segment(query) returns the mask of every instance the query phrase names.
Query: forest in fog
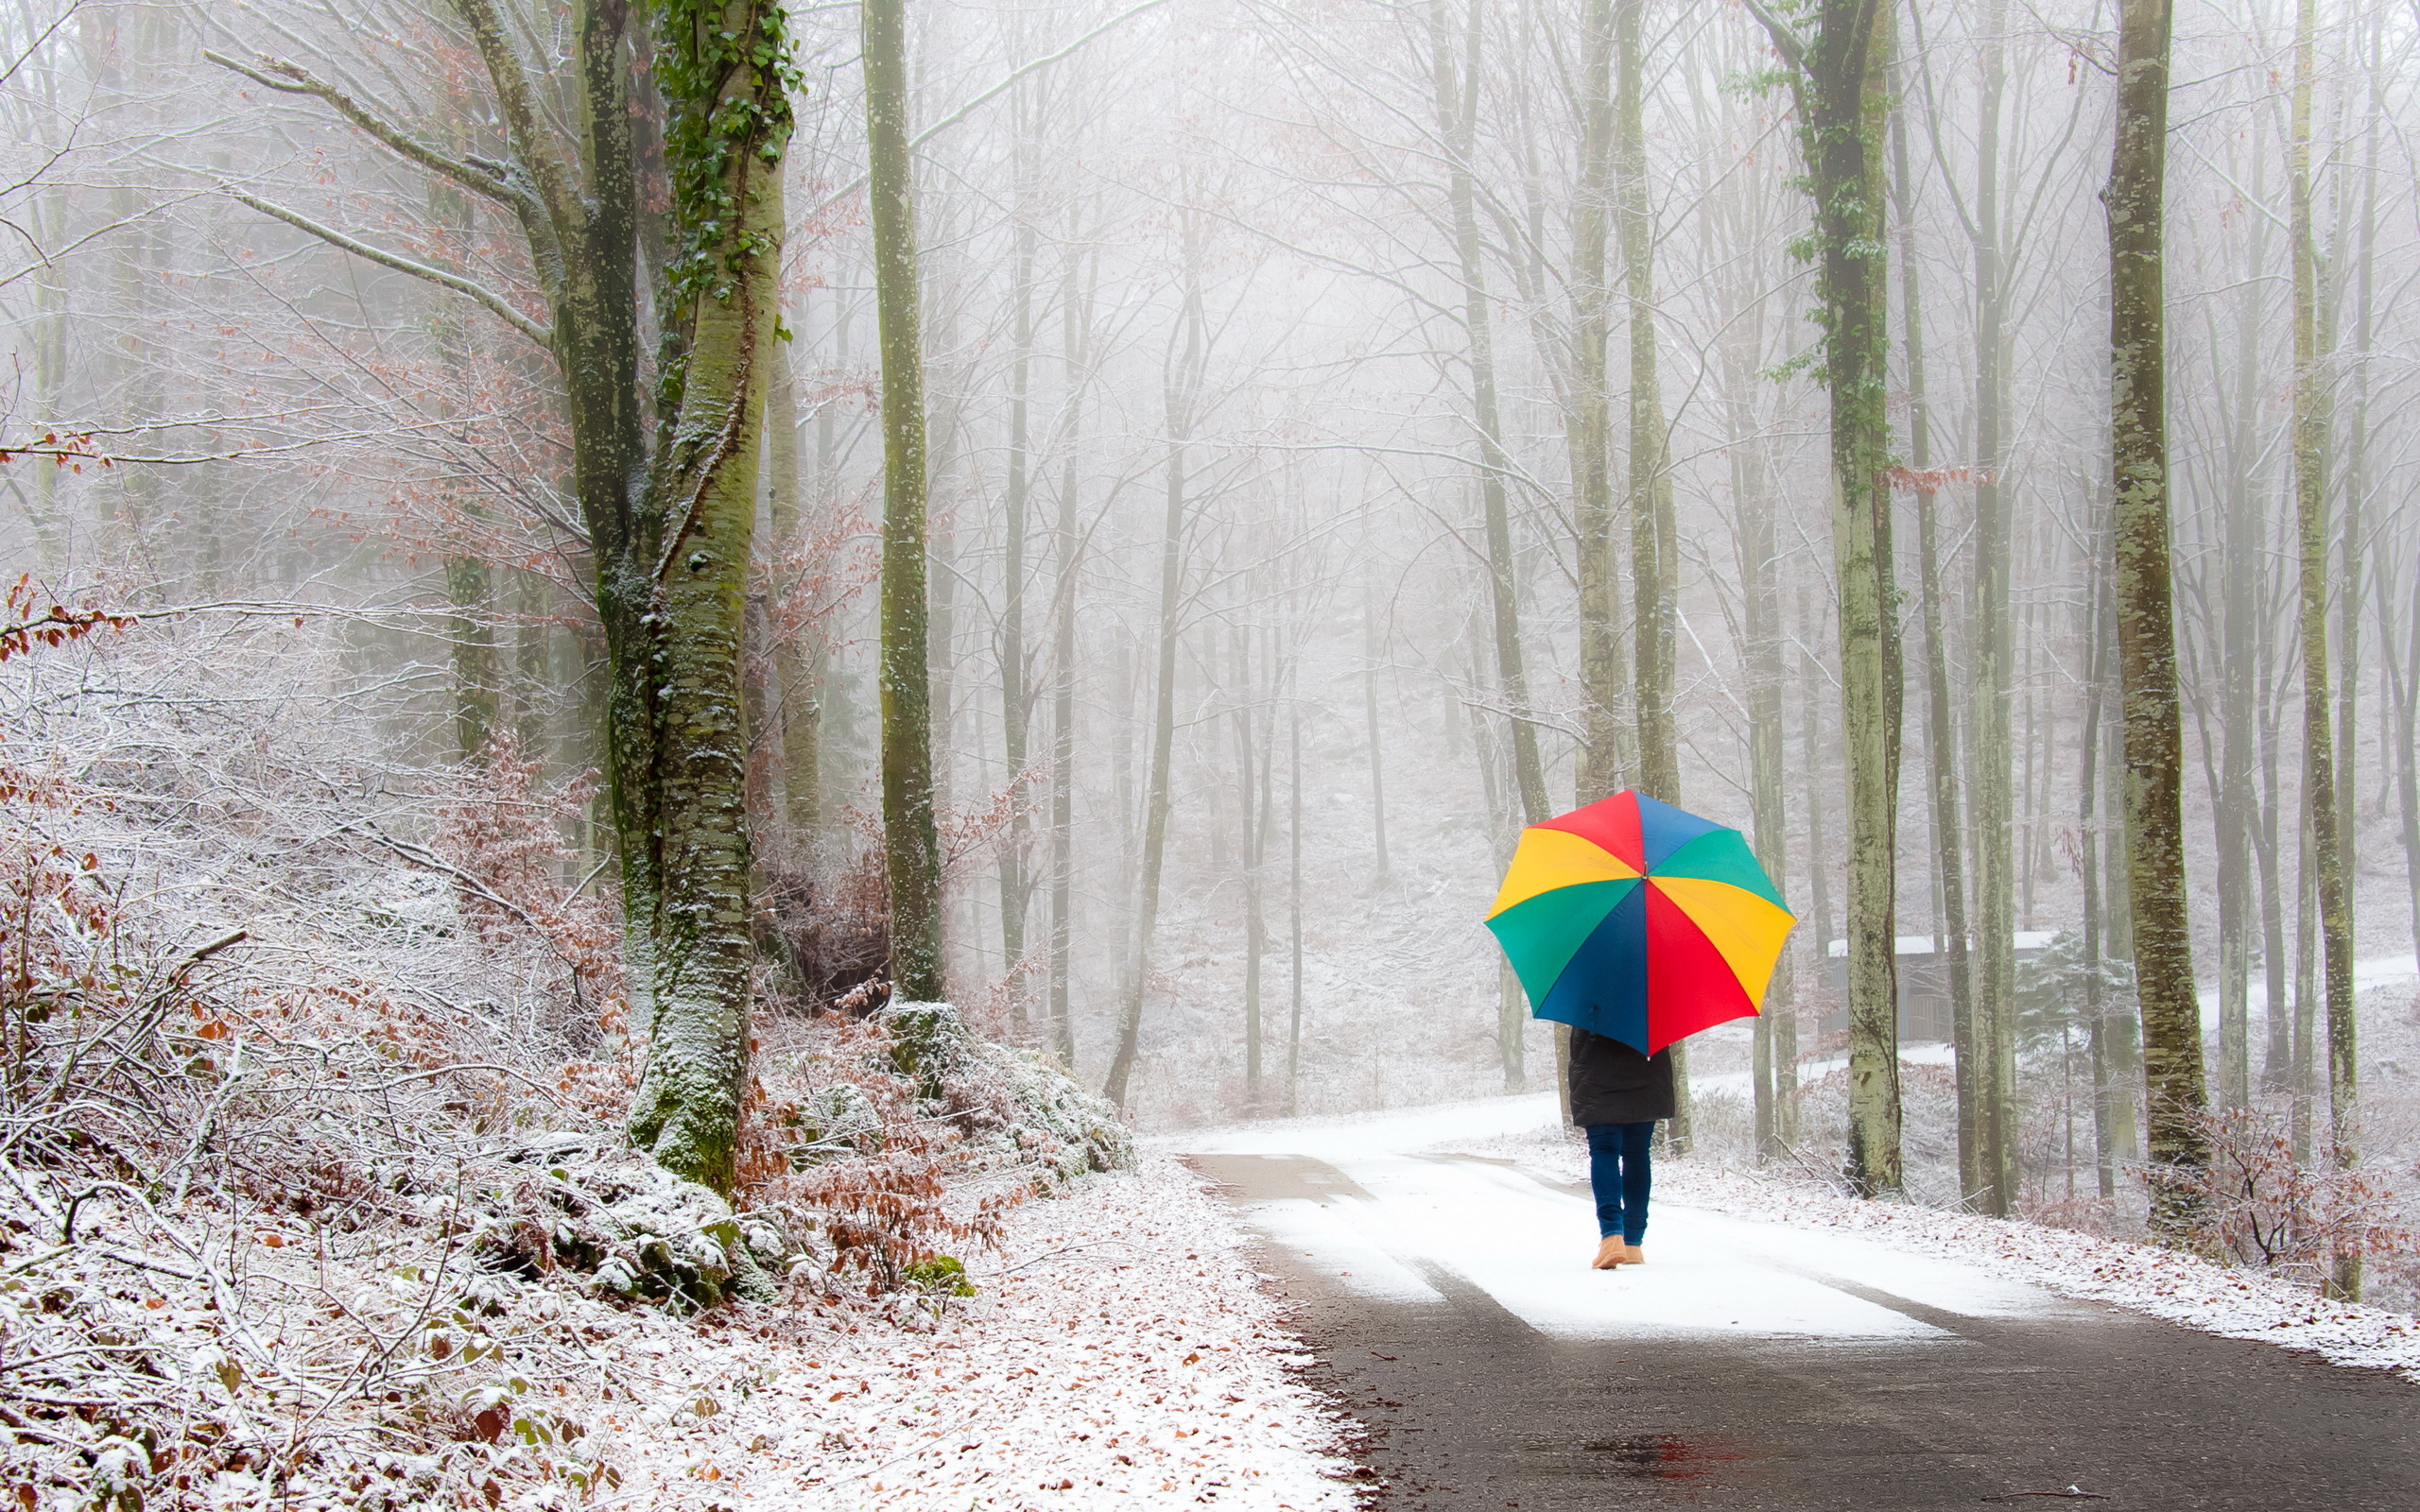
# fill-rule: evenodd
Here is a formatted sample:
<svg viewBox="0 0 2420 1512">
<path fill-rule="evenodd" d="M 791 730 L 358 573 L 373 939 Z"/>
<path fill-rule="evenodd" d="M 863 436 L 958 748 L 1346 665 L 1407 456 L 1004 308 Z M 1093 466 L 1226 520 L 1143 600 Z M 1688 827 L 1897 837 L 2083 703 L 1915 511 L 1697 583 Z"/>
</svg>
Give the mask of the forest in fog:
<svg viewBox="0 0 2420 1512">
<path fill-rule="evenodd" d="M 2410 1191 L 2420 1192 L 2420 10 L 2386 0 L 2181 0 L 2155 117 L 2122 89 L 2152 0 L 8 0 L 0 27 L 5 628 L 0 1137 L 13 1171 L 81 1168 L 65 1107 L 171 1134 L 112 1178 L 160 1193 L 247 1181 L 222 1118 L 333 1140 L 324 1046 L 406 1073 L 428 1126 L 511 1127 L 542 1100 L 723 1193 L 811 1164 L 761 1126 L 838 1128 L 770 1071 L 822 1022 L 933 1001 L 1153 1130 L 1551 1089 L 1558 1053 L 1480 922 L 1522 827 L 1629 786 L 1745 833 L 1799 919 L 1763 1014 L 1689 1043 L 1675 1150 L 2103 1231 L 2182 1233 L 2343 1294 L 2411 1299 Z M 227 1035 L 298 1089 L 286 1102 L 233 1096 Z"/>
</svg>

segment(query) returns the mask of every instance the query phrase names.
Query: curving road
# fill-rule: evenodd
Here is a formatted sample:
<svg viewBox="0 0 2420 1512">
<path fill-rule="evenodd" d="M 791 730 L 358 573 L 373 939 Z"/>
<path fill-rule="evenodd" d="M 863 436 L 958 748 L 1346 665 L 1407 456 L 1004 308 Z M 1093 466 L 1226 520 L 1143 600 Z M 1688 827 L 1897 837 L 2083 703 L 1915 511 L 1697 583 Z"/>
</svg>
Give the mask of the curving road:
<svg viewBox="0 0 2420 1512">
<path fill-rule="evenodd" d="M 1266 1238 L 1266 1263 L 1320 1361 L 1313 1376 L 1367 1429 L 1361 1451 L 1385 1508 L 1593 1509 L 1672 1506 L 1808 1511 L 2052 1504 L 2143 1509 L 2420 1509 L 2420 1388 L 2382 1373 L 2347 1370 L 2259 1343 L 2226 1340 L 1840 1233 L 1801 1230 L 1658 1202 L 1642 1268 L 1589 1272 L 1595 1230 L 1584 1188 L 1549 1180 L 1510 1162 L 1422 1151 L 1537 1126 L 1553 1117 L 1552 1099 L 1529 1097 L 1429 1109 L 1362 1122 L 1266 1125 L 1191 1136 L 1177 1145 Z"/>
</svg>

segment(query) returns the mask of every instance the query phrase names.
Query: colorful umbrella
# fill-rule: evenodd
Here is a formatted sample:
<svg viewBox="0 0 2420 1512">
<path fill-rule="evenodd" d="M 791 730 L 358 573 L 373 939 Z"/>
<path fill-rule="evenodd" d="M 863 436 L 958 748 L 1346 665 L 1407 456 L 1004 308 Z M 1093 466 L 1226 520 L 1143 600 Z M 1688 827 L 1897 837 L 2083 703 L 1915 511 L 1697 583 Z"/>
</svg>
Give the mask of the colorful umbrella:
<svg viewBox="0 0 2420 1512">
<path fill-rule="evenodd" d="M 1754 1015 L 1794 919 L 1740 833 L 1628 789 L 1524 832 L 1487 922 L 1518 974 L 1537 1018 L 1561 1022 L 1626 1042 L 1647 1054 L 1715 1024 Z"/>
</svg>

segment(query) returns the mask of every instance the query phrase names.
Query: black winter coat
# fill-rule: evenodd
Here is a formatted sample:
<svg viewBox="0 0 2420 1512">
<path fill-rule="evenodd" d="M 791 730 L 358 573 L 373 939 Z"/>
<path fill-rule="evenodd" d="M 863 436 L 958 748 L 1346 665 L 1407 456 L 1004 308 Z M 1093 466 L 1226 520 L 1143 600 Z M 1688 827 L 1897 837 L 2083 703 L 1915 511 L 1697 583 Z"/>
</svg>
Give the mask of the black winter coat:
<svg viewBox="0 0 2420 1512">
<path fill-rule="evenodd" d="M 1572 1124 L 1582 1127 L 1601 1124 L 1643 1123 L 1674 1116 L 1675 1093 L 1668 1047 L 1651 1057 L 1621 1041 L 1576 1028 L 1572 1029 L 1568 1075 Z"/>
</svg>

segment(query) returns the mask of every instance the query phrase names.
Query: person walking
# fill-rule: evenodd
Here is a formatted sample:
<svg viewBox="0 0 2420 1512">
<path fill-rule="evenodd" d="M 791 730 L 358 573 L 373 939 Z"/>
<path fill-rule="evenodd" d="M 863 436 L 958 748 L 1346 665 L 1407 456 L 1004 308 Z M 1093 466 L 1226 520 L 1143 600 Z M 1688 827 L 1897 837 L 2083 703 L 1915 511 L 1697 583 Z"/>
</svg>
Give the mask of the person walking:
<svg viewBox="0 0 2420 1512">
<path fill-rule="evenodd" d="M 1601 1237 L 1592 1268 L 1608 1270 L 1645 1262 L 1641 1242 L 1645 1234 L 1651 1184 L 1651 1143 L 1656 1121 L 1675 1114 L 1675 1091 L 1668 1048 L 1650 1057 L 1622 1041 L 1574 1027 L 1571 1034 L 1567 1077 L 1572 1123 L 1584 1130 L 1590 1153 L 1590 1177 Z"/>
</svg>

